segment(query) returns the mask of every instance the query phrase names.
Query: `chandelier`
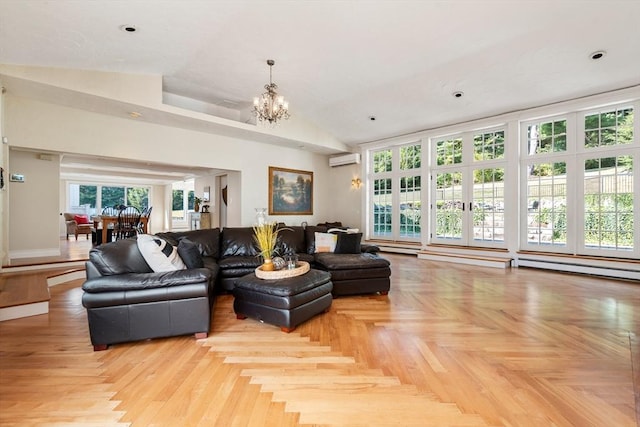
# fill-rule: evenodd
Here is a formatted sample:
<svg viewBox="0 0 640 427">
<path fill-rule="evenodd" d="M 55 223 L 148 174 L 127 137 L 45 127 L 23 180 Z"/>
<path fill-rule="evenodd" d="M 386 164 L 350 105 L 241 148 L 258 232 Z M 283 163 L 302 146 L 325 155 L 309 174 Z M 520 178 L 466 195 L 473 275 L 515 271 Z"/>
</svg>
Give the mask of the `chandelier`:
<svg viewBox="0 0 640 427">
<path fill-rule="evenodd" d="M 285 101 L 283 96 L 277 94 L 277 85 L 272 82 L 272 67 L 276 62 L 270 59 L 266 61 L 270 68 L 270 83 L 263 87 L 267 90 L 259 97 L 254 97 L 254 111 L 258 120 L 261 122 L 267 122 L 273 125 L 277 124 L 278 120 L 285 119 L 289 119 L 288 102 Z"/>
</svg>

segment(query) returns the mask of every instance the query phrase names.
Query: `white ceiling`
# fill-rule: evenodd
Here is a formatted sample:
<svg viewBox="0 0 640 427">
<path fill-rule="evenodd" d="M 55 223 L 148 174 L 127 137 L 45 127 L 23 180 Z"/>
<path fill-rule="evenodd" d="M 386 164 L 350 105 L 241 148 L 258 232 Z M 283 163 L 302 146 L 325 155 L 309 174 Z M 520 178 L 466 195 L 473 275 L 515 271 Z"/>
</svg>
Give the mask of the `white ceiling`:
<svg viewBox="0 0 640 427">
<path fill-rule="evenodd" d="M 297 114 L 315 123 L 346 144 L 357 144 L 640 84 L 640 0 L 499 0 L 293 1 L 253 0 L 214 1 L 100 0 L 85 1 L 0 0 L 0 63 L 163 75 L 165 91 L 233 108 L 246 108 L 269 80 L 267 58 L 276 60 L 272 76 L 289 103 L 294 120 Z M 599 61 L 590 60 L 590 53 L 605 49 L 606 55 Z M 139 31 L 130 34 L 119 28 L 124 25 L 134 25 Z M 465 93 L 458 99 L 451 96 L 457 90 Z"/>
</svg>

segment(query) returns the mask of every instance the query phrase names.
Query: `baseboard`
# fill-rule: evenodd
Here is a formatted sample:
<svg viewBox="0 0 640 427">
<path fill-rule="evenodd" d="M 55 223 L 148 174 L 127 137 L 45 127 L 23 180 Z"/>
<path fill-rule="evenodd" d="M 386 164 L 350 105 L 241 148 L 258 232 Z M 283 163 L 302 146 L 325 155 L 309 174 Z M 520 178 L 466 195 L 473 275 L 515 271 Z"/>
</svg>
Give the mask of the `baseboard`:
<svg viewBox="0 0 640 427">
<path fill-rule="evenodd" d="M 56 247 L 56 248 L 39 249 L 27 250 L 17 250 L 9 252 L 9 259 L 33 258 L 44 257 L 55 257 L 61 255 L 60 248 Z"/>
<path fill-rule="evenodd" d="M 49 310 L 49 301 L 44 301 L 40 302 L 15 306 L 0 308 L 0 321 L 4 321 L 43 314 L 47 314 Z"/>
<path fill-rule="evenodd" d="M 27 271 L 44 270 L 54 268 L 62 268 L 66 267 L 73 268 L 79 267 L 84 268 L 86 261 L 83 260 L 79 261 L 68 261 L 45 264 L 19 265 L 21 266 L 3 266 L 1 270 L 4 273 L 10 273 Z"/>
<path fill-rule="evenodd" d="M 410 254 L 414 255 L 418 253 L 419 249 L 420 248 L 410 248 L 394 246 L 378 245 L 377 245 L 379 248 L 381 252 L 395 253 L 404 254 Z"/>
<path fill-rule="evenodd" d="M 561 262 L 550 260 L 518 258 L 517 263 L 518 267 L 525 267 L 543 269 L 573 273 L 585 274 L 604 277 L 619 279 L 640 281 L 640 271 L 636 269 L 600 266 L 578 262 Z"/>
<path fill-rule="evenodd" d="M 54 286 L 74 280 L 86 279 L 86 270 L 82 269 L 58 275 L 47 278 L 47 285 L 50 287 Z"/>
</svg>

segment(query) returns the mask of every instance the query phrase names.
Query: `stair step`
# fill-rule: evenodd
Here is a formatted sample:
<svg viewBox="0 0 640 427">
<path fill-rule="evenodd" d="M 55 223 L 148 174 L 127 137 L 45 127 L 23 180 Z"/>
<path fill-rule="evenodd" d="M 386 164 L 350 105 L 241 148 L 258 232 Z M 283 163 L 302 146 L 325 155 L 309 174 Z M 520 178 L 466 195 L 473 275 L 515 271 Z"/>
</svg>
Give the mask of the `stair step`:
<svg viewBox="0 0 640 427">
<path fill-rule="evenodd" d="M 470 254 L 448 253 L 422 250 L 418 252 L 417 258 L 435 261 L 440 261 L 472 265 L 500 268 L 510 268 L 513 259 L 509 257 L 498 257 Z"/>
<path fill-rule="evenodd" d="M 25 273 L 0 273 L 0 321 L 2 321 L 48 313 L 50 296 L 49 287 L 70 280 L 76 279 L 84 276 L 84 269 L 74 268 L 59 268 Z"/>
</svg>

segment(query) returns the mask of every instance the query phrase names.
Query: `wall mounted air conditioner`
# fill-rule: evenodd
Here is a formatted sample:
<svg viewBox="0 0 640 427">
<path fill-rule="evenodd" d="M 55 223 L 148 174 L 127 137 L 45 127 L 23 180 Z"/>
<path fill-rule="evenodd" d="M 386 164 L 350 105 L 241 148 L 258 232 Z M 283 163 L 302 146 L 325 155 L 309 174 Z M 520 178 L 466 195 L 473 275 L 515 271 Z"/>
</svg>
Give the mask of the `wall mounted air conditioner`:
<svg viewBox="0 0 640 427">
<path fill-rule="evenodd" d="M 351 154 L 342 155 L 329 158 L 329 166 L 334 167 L 360 163 L 360 153 L 349 153 Z"/>
</svg>

